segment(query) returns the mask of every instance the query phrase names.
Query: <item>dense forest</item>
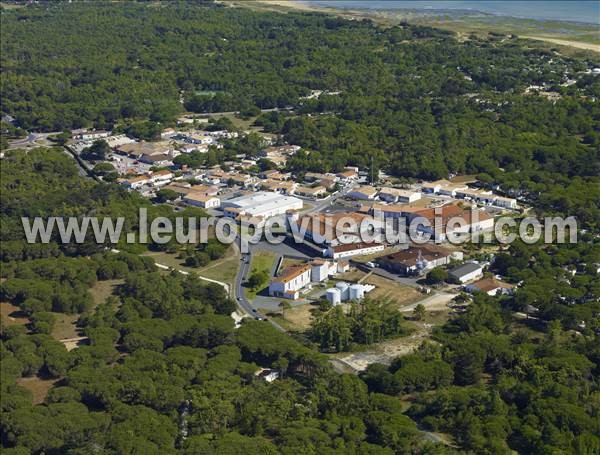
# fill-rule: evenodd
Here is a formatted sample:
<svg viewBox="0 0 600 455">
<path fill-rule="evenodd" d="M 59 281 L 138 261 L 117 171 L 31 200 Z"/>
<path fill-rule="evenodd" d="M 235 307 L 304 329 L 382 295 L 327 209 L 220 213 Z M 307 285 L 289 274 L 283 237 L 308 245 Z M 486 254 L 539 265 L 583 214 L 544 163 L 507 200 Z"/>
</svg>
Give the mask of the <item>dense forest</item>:
<svg viewBox="0 0 600 455">
<path fill-rule="evenodd" d="M 349 21 L 322 14 L 266 13 L 237 8 L 180 3 L 158 4 L 53 4 L 2 11 L 3 30 L 1 48 L 3 110 L 16 118 L 19 128 L 54 131 L 85 126 L 116 128 L 144 138 L 155 136 L 162 126 L 171 124 L 184 109 L 199 112 L 232 111 L 251 112 L 257 108 L 292 107 L 295 113 L 269 112 L 259 117 L 256 123 L 307 149 L 288 164 L 293 172 L 340 170 L 344 165 L 375 166 L 401 178 L 440 178 L 459 173 L 477 174 L 483 182 L 530 201 L 545 212 L 577 215 L 582 225 L 595 228 L 600 218 L 600 161 L 599 110 L 600 78 L 584 72 L 600 64 L 597 59 L 568 57 L 555 50 L 540 50 L 515 37 L 492 35 L 488 38 L 473 36 L 461 41 L 449 32 L 406 24 L 382 29 L 368 21 Z M 557 102 L 533 94 L 523 96 L 525 87 L 544 85 L 562 96 Z M 314 90 L 326 91 L 317 99 L 303 99 Z M 562 84 L 571 78 L 575 85 Z"/>
<path fill-rule="evenodd" d="M 498 255 L 491 269 L 519 287 L 514 296 L 477 295 L 467 310 L 434 330 L 431 341 L 389 365 L 374 364 L 358 376 L 334 371 L 325 353 L 407 334 L 403 319 L 381 302 L 356 305 L 348 315 L 327 307 L 319 310 L 309 339 L 295 339 L 274 329 L 268 322 L 250 320 L 236 328 L 230 314 L 235 305 L 220 287 L 178 273 L 158 270 L 142 251 L 173 246 L 119 244 L 120 254 L 90 240 L 81 244 L 27 244 L 24 239 L 21 216 L 126 216 L 125 232 L 136 231 L 138 206 L 146 206 L 152 215 L 174 216 L 170 206 L 154 204 L 113 184 L 92 182 L 79 176 L 74 161 L 58 149 L 7 152 L 0 165 L 1 300 L 16 306 L 27 318 L 27 325 L 8 325 L 3 317 L 0 344 L 2 453 L 12 454 L 160 453 L 207 454 L 501 454 L 516 453 L 593 455 L 600 452 L 600 296 L 598 227 L 600 220 L 599 79 L 582 73 L 594 63 L 535 48 L 513 37 L 456 37 L 446 32 L 406 24 L 382 29 L 368 21 L 348 21 L 321 14 L 276 14 L 182 2 L 120 3 L 47 3 L 2 11 L 1 73 L 3 111 L 17 118 L 15 127 L 49 132 L 79 127 L 116 128 L 134 135 L 152 136 L 184 110 L 204 112 L 292 106 L 293 111 L 262 113 L 255 122 L 305 148 L 287 163 L 291 171 L 336 170 L 348 164 L 368 166 L 372 156 L 377 166 L 400 178 L 435 178 L 458 172 L 477 173 L 482 182 L 528 199 L 536 209 L 577 215 L 588 230 L 575 245 L 514 244 Z M 74 315 L 87 343 L 69 351 L 51 335 L 58 314 Z M 55 381 L 41 404 L 32 405 L 32 394 L 19 384 L 36 377 Z M 205 250 L 185 250 L 180 257 L 194 267 L 223 253 L 207 246 Z M 555 102 L 522 92 L 527 86 L 546 82 L 563 97 Z M 225 143 L 224 155 L 260 149 L 256 136 Z M 114 293 L 95 306 L 90 289 L 106 280 L 119 280 Z M 269 384 L 254 375 L 259 367 L 277 370 L 281 378 Z M 432 441 L 433 431 L 449 435 L 452 446 Z M 189 154 L 190 163 L 220 160 L 212 151 L 208 158 Z M 536 313 L 523 321 L 513 315 L 533 307 Z M 575 85 L 561 87 L 566 75 L 579 78 Z M 305 100 L 313 89 L 334 92 Z"/>
<path fill-rule="evenodd" d="M 29 319 L 29 325 L 3 325 L 1 339 L 2 373 L 1 438 L 5 453 L 87 453 L 93 449 L 109 453 L 355 453 L 359 454 L 432 453 L 554 453 L 596 454 L 600 447 L 599 428 L 600 324 L 600 280 L 592 264 L 600 263 L 600 245 L 588 234 L 579 245 L 555 246 L 514 244 L 494 262 L 494 271 L 524 284 L 514 296 L 499 297 L 477 296 L 467 311 L 434 331 L 433 342 L 425 342 L 414 354 L 396 359 L 390 366 L 374 364 L 358 376 L 336 373 L 319 350 L 344 350 L 351 343 L 372 343 L 390 336 L 407 335 L 400 315 L 369 301 L 345 315 L 324 308 L 314 322 L 314 340 L 297 341 L 265 322 L 249 321 L 236 330 L 229 314 L 236 306 L 219 287 L 173 272 L 157 272 L 152 260 L 133 253 L 119 253 L 58 244 L 28 245 L 12 229 L 20 214 L 90 213 L 103 207 L 108 214 L 143 202 L 128 192 L 114 198 L 107 185 L 90 183 L 77 175 L 75 164 L 59 150 L 12 151 L 2 162 L 2 280 L 0 298 L 20 308 Z M 50 335 L 56 314 L 79 314 L 78 326 L 90 343 L 69 352 Z M 37 376 L 56 381 L 42 404 L 32 405 L 30 392 L 18 385 L 19 379 Z M 122 279 L 114 294 L 94 308 L 89 290 L 95 283 L 108 279 Z M 460 449 L 428 442 L 422 430 L 451 434 Z M 516 324 L 511 312 L 524 310 L 527 305 L 535 305 L 539 311 L 529 324 Z M 253 375 L 260 366 L 277 370 L 283 378 L 269 384 Z"/>
</svg>

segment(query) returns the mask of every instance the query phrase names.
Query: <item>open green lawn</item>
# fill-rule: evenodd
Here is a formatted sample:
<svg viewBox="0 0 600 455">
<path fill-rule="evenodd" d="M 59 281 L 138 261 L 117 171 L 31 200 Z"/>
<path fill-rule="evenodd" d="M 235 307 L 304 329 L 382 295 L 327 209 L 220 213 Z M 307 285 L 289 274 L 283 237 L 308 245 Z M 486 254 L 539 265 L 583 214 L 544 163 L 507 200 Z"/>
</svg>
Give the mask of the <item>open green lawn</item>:
<svg viewBox="0 0 600 455">
<path fill-rule="evenodd" d="M 277 257 L 277 255 L 272 252 L 268 251 L 258 251 L 252 255 L 251 268 L 249 274 L 250 275 L 255 272 L 264 271 L 270 276 L 274 263 Z M 263 290 L 264 287 L 260 289 L 256 289 L 246 288 L 246 294 L 247 298 L 252 299 L 256 297 L 256 294 Z M 266 284 L 268 287 L 268 282 Z"/>
<path fill-rule="evenodd" d="M 232 247 L 230 247 L 223 258 L 210 262 L 207 266 L 200 268 L 187 267 L 182 260 L 177 257 L 177 254 L 162 252 L 147 252 L 142 255 L 152 257 L 156 263 L 160 264 L 190 273 L 195 273 L 200 276 L 228 283 L 233 282 L 237 273 L 240 261 L 238 252 Z"/>
</svg>

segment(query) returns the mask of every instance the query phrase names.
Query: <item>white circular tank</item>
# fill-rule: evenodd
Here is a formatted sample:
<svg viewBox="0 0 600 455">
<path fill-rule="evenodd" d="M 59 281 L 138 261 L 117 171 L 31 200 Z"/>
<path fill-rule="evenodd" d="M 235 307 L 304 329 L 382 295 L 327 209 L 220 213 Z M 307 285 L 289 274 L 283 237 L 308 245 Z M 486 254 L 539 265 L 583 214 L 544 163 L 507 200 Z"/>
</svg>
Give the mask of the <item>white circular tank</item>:
<svg viewBox="0 0 600 455">
<path fill-rule="evenodd" d="M 364 298 L 364 288 L 362 285 L 358 284 L 354 284 L 349 287 L 349 299 L 352 300 L 360 300 Z"/>
<path fill-rule="evenodd" d="M 341 302 L 341 292 L 339 289 L 335 288 L 328 288 L 326 292 L 326 297 L 329 302 L 334 306 L 339 305 Z"/>
<path fill-rule="evenodd" d="M 342 300 L 346 300 L 348 299 L 349 291 L 348 293 L 349 284 L 341 281 L 335 284 L 336 288 L 340 291 Z"/>
</svg>

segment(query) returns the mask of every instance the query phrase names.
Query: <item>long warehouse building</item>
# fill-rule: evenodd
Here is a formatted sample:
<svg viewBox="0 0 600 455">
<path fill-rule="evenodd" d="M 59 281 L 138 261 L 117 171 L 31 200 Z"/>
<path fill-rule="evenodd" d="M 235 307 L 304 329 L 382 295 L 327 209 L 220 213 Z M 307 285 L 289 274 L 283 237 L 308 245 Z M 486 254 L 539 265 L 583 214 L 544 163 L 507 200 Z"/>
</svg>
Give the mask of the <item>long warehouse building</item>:
<svg viewBox="0 0 600 455">
<path fill-rule="evenodd" d="M 303 201 L 297 198 L 276 193 L 260 191 L 228 200 L 224 200 L 220 203 L 225 215 L 234 218 L 240 215 L 247 216 L 267 218 L 274 216 L 281 215 L 291 210 L 301 210 L 303 206 Z"/>
</svg>

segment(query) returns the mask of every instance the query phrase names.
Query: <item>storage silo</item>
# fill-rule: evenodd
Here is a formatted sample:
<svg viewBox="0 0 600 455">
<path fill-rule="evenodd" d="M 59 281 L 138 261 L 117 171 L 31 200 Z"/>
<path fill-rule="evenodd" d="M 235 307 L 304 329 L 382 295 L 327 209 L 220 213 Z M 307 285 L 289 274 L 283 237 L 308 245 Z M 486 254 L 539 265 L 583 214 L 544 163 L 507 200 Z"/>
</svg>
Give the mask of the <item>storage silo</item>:
<svg viewBox="0 0 600 455">
<path fill-rule="evenodd" d="M 329 302 L 334 306 L 339 305 L 341 302 L 341 293 L 339 289 L 337 288 L 328 288 L 326 292 L 326 297 Z"/>
<path fill-rule="evenodd" d="M 365 294 L 364 287 L 360 284 L 354 284 L 349 287 L 349 299 L 351 300 L 355 300 L 357 301 L 363 299 Z"/>
<path fill-rule="evenodd" d="M 344 301 L 348 299 L 349 293 L 348 288 L 349 290 L 349 284 L 345 282 L 341 281 L 337 283 L 336 284 L 336 288 L 340 291 L 341 295 L 341 300 Z"/>
</svg>

